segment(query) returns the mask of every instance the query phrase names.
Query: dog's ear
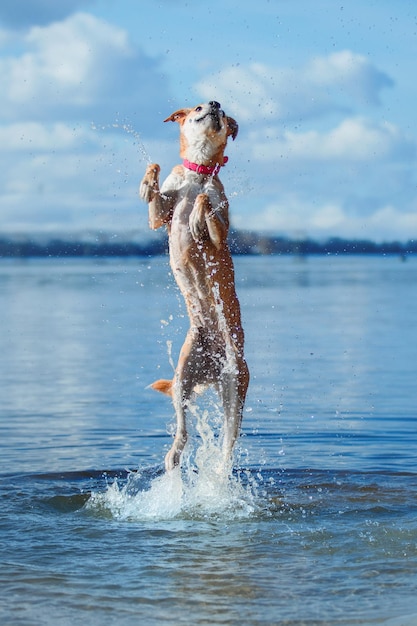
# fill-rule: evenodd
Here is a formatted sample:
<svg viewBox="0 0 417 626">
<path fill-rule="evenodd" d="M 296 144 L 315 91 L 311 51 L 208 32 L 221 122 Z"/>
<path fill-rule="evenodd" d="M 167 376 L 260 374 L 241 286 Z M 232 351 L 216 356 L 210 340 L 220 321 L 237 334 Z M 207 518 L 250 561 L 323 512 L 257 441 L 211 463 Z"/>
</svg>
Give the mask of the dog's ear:
<svg viewBox="0 0 417 626">
<path fill-rule="evenodd" d="M 232 136 L 232 139 L 235 140 L 238 133 L 238 125 L 236 121 L 232 118 L 231 117 L 227 117 L 227 128 L 228 126 L 227 136 Z"/>
<path fill-rule="evenodd" d="M 185 108 L 176 111 L 172 113 L 169 117 L 164 120 L 164 122 L 172 121 L 173 122 L 177 122 L 181 124 L 184 122 L 185 118 L 191 110 L 190 108 Z"/>
</svg>

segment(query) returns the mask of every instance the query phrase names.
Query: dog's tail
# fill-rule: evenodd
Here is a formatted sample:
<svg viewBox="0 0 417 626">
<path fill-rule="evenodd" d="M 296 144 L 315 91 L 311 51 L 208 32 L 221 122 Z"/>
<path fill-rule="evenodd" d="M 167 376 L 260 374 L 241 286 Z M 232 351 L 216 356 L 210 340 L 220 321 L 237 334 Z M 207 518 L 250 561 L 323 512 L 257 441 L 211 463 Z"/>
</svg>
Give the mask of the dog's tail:
<svg viewBox="0 0 417 626">
<path fill-rule="evenodd" d="M 159 379 L 150 385 L 151 388 L 155 390 L 165 394 L 172 397 L 172 394 L 173 380 Z"/>
</svg>

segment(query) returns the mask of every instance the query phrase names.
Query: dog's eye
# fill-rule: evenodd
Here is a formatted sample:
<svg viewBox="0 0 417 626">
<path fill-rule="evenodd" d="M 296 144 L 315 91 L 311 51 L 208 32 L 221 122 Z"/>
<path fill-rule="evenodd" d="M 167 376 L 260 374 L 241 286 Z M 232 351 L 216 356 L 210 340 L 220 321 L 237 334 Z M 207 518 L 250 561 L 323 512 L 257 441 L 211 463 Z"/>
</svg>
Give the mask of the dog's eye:
<svg viewBox="0 0 417 626">
<path fill-rule="evenodd" d="M 198 112 L 202 110 L 202 107 L 201 106 L 197 106 L 195 109 L 196 112 Z"/>
</svg>

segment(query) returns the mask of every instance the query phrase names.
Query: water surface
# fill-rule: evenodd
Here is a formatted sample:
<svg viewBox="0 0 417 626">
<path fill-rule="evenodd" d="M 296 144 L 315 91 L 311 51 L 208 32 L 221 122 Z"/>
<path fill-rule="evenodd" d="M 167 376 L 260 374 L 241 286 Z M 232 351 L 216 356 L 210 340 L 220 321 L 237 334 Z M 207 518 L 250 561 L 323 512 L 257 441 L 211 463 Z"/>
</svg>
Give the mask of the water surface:
<svg viewBox="0 0 417 626">
<path fill-rule="evenodd" d="M 24 624 L 158 625 L 162 623 L 252 625 L 416 624 L 417 543 L 416 374 L 417 261 L 386 257 L 348 257 L 295 258 L 291 257 L 244 257 L 235 259 L 238 291 L 242 306 L 251 382 L 233 474 L 228 480 L 215 472 L 216 437 L 204 441 L 200 457 L 194 453 L 202 441 L 193 422 L 191 451 L 182 473 L 165 476 L 161 465 L 172 436 L 173 412 L 167 399 L 146 388 L 154 379 L 171 376 L 170 350 L 175 361 L 188 324 L 185 309 L 170 274 L 166 257 L 126 261 L 72 260 L 1 261 L 0 370 L 3 391 L 0 397 L 0 623 L 10 626 Z M 216 434 L 218 418 L 210 403 L 200 414 Z"/>
</svg>

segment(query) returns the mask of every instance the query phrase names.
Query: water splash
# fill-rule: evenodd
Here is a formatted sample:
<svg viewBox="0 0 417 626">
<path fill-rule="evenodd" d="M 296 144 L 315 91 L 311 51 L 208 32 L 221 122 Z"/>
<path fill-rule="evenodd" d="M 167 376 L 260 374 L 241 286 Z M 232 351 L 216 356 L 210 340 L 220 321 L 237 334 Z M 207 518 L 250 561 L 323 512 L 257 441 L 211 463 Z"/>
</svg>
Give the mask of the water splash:
<svg viewBox="0 0 417 626">
<path fill-rule="evenodd" d="M 100 125 L 96 125 L 93 121 L 91 124 L 91 129 L 94 130 L 108 131 L 113 129 L 120 130 L 132 136 L 134 140 L 134 145 L 137 146 L 142 157 L 142 160 L 149 164 L 153 162 L 148 152 L 139 132 L 129 123 L 116 120 L 115 122 L 108 124 Z"/>
<path fill-rule="evenodd" d="M 93 493 L 86 505 L 87 510 L 110 516 L 119 520 L 142 521 L 150 520 L 222 518 L 227 520 L 249 518 L 258 512 L 257 491 L 254 480 L 233 472 L 232 463 L 224 463 L 221 447 L 221 438 L 216 427 L 218 418 L 213 415 L 213 411 L 200 411 L 194 404 L 190 412 L 194 419 L 195 433 L 190 438 L 182 457 L 182 466 L 151 479 L 150 483 L 146 485 L 146 477 L 140 471 L 130 473 L 126 483 L 122 485 L 116 480 L 102 493 Z"/>
</svg>

